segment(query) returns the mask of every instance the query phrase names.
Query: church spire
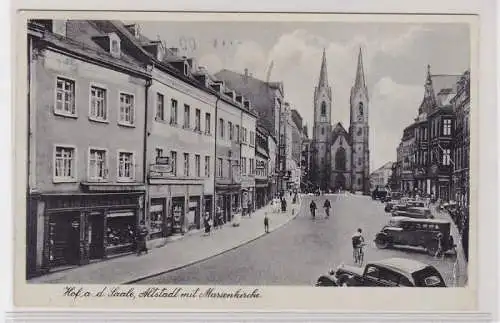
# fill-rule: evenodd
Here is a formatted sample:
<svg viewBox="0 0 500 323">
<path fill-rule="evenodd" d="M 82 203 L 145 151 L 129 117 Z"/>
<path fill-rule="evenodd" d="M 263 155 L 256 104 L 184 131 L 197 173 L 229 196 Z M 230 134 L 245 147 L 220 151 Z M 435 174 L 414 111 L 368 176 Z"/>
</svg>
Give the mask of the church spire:
<svg viewBox="0 0 500 323">
<path fill-rule="evenodd" d="M 364 72 L 363 68 L 362 51 L 361 46 L 359 49 L 358 61 L 357 66 L 357 70 L 356 74 L 355 83 L 354 87 L 358 89 L 366 87 L 365 80 Z"/>
<path fill-rule="evenodd" d="M 319 79 L 318 88 L 327 87 L 328 87 L 328 80 L 327 71 L 326 56 L 325 49 L 323 49 L 322 64 L 321 63 L 320 75 Z"/>
</svg>

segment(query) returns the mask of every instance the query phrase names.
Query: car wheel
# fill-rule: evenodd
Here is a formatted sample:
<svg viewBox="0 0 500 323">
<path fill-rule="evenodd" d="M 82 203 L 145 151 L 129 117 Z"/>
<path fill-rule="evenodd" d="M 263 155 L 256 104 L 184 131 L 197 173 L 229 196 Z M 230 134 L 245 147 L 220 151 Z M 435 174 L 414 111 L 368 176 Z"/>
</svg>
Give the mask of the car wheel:
<svg viewBox="0 0 500 323">
<path fill-rule="evenodd" d="M 375 244 L 377 248 L 382 249 L 386 249 L 389 245 L 389 243 L 387 239 L 385 238 L 379 238 L 375 240 Z"/>
</svg>

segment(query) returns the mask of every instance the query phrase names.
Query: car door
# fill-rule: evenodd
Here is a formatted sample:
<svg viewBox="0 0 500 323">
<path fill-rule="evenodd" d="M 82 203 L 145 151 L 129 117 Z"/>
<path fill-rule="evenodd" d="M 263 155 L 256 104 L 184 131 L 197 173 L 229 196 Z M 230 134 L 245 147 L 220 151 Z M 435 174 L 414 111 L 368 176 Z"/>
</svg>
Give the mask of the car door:
<svg viewBox="0 0 500 323">
<path fill-rule="evenodd" d="M 379 270 L 379 275 L 378 286 L 391 287 L 395 287 L 399 286 L 399 282 L 401 278 L 400 274 L 389 269 L 388 268 L 380 267 Z"/>
<path fill-rule="evenodd" d="M 371 265 L 367 265 L 367 266 L 363 275 L 363 286 L 371 287 L 380 286 L 379 279 L 379 273 L 380 271 L 378 266 Z"/>
</svg>

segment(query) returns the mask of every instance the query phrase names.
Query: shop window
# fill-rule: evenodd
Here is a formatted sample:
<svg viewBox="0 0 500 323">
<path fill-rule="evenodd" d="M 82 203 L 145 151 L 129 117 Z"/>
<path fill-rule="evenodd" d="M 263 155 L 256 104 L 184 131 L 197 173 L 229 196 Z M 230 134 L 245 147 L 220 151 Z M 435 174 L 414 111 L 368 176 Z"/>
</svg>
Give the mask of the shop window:
<svg viewBox="0 0 500 323">
<path fill-rule="evenodd" d="M 124 212 L 110 213 L 107 218 L 106 225 L 106 237 L 107 245 L 108 249 L 112 249 L 116 252 L 110 251 L 110 253 L 117 253 L 121 251 L 124 252 L 128 249 L 132 248 L 135 240 L 135 213 L 131 211 L 129 212 Z"/>
<path fill-rule="evenodd" d="M 151 239 L 159 238 L 164 236 L 165 224 L 165 199 L 151 199 L 150 214 L 150 233 Z"/>
</svg>

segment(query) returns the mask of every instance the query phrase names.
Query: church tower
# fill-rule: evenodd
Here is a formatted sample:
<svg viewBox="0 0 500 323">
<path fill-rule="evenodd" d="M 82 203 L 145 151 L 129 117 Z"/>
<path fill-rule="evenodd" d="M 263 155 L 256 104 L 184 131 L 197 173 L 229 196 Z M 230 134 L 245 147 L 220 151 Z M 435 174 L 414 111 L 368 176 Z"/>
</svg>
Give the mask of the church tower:
<svg viewBox="0 0 500 323">
<path fill-rule="evenodd" d="M 322 60 L 318 84 L 315 88 L 314 97 L 314 114 L 313 137 L 313 148 L 314 164 L 316 167 L 315 173 L 313 177 L 313 182 L 319 185 L 322 190 L 325 190 L 329 185 L 328 180 L 330 177 L 331 162 L 329 141 L 332 127 L 331 122 L 332 94 L 331 88 L 328 83 L 326 56 L 325 50 L 323 50 Z"/>
<path fill-rule="evenodd" d="M 369 167 L 370 163 L 369 158 L 369 119 L 368 115 L 369 111 L 368 106 L 369 102 L 363 67 L 362 52 L 360 47 L 358 58 L 356 75 L 354 84 L 351 89 L 350 102 L 350 123 L 349 132 L 352 140 L 351 161 L 351 173 L 352 189 L 355 191 L 361 191 L 366 194 L 370 194 L 369 171 Z"/>
</svg>

